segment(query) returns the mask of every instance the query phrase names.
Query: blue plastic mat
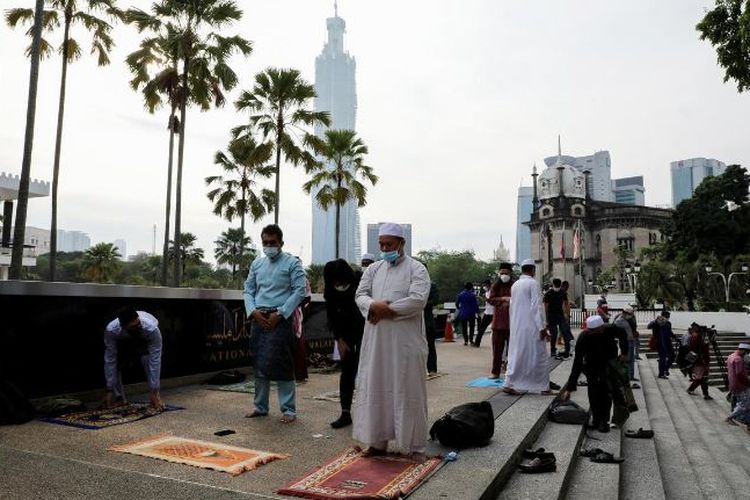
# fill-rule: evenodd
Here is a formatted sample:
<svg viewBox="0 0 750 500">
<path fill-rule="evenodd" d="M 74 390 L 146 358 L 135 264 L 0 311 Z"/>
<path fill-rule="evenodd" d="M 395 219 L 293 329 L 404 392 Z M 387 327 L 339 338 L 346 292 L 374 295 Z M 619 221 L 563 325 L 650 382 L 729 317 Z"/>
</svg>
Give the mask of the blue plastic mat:
<svg viewBox="0 0 750 500">
<path fill-rule="evenodd" d="M 481 377 L 470 381 L 466 385 L 467 387 L 482 388 L 499 388 L 503 387 L 504 383 L 504 378 L 491 379 L 487 377 Z"/>
</svg>

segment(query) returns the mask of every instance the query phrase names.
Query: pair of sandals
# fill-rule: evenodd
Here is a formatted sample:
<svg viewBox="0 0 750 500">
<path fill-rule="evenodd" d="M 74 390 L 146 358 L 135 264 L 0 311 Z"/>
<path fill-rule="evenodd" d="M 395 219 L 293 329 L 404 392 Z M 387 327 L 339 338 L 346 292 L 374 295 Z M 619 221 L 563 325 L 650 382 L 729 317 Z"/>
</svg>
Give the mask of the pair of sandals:
<svg viewBox="0 0 750 500">
<path fill-rule="evenodd" d="M 287 415 L 285 414 L 278 420 L 282 423 L 287 424 L 292 423 L 296 421 L 296 415 Z M 268 413 L 258 412 L 259 411 L 254 411 L 244 416 L 247 418 L 255 418 L 264 417 L 268 416 Z"/>
<path fill-rule="evenodd" d="M 592 448 L 590 449 L 582 449 L 579 454 L 580 456 L 589 458 L 590 462 L 601 463 L 605 463 L 618 464 L 624 462 L 624 457 L 616 457 L 611 453 L 606 451 L 599 448 Z"/>
<path fill-rule="evenodd" d="M 523 451 L 522 455 L 523 461 L 518 465 L 519 472 L 530 474 L 552 472 L 556 472 L 556 458 L 553 452 L 548 452 L 543 448 L 539 448 L 535 450 L 529 449 Z"/>
<path fill-rule="evenodd" d="M 639 439 L 652 439 L 654 435 L 653 430 L 644 429 L 640 428 L 636 431 L 632 430 L 628 430 L 625 432 L 625 436 L 630 438 Z"/>
</svg>

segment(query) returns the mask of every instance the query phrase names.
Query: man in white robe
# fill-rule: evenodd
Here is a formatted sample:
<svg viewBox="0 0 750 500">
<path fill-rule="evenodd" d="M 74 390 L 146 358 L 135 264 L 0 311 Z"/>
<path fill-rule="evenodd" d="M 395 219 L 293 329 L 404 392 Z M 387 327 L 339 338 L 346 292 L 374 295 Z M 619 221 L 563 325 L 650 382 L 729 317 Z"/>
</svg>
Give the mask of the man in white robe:
<svg viewBox="0 0 750 500">
<path fill-rule="evenodd" d="M 403 228 L 399 224 L 386 223 L 379 228 L 379 242 L 382 258 L 365 269 L 355 296 L 356 303 L 366 320 L 361 347 L 356 396 L 353 407 L 353 437 L 367 447 L 365 453 L 369 455 L 385 454 L 389 440 L 394 442 L 394 451 L 421 458 L 426 448 L 428 436 L 425 368 L 428 349 L 426 341 L 423 311 L 429 295 L 430 279 L 425 266 L 403 254 L 405 244 Z"/>
<path fill-rule="evenodd" d="M 549 336 L 546 326 L 541 288 L 534 277 L 536 268 L 533 259 L 528 259 L 522 262 L 522 274 L 519 280 L 512 286 L 510 308 L 510 334 L 507 371 L 503 391 L 515 395 L 525 392 L 537 392 L 550 395 L 550 362 L 546 347 Z"/>
</svg>

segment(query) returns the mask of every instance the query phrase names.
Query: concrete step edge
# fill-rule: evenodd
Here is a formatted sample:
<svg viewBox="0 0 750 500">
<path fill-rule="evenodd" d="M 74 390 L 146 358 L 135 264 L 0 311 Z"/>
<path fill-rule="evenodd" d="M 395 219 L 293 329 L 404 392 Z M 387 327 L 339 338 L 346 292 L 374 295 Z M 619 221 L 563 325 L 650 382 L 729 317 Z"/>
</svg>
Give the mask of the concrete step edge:
<svg viewBox="0 0 750 500">
<path fill-rule="evenodd" d="M 649 360 L 642 360 L 638 363 L 643 394 L 647 405 L 651 427 L 655 434 L 653 441 L 655 446 L 663 488 L 667 498 L 675 498 L 695 500 L 705 499 L 695 479 L 695 473 L 682 444 L 679 439 L 668 411 L 659 391 L 656 378 L 651 370 Z"/>
<path fill-rule="evenodd" d="M 657 386 L 676 433 L 696 477 L 698 486 L 706 498 L 734 498 L 732 487 L 726 484 L 720 469 L 700 436 L 695 435 L 695 426 L 691 421 L 687 422 L 680 416 L 687 410 L 674 392 L 668 380 L 656 378 L 657 372 L 656 362 L 651 361 L 649 364 Z"/>
</svg>

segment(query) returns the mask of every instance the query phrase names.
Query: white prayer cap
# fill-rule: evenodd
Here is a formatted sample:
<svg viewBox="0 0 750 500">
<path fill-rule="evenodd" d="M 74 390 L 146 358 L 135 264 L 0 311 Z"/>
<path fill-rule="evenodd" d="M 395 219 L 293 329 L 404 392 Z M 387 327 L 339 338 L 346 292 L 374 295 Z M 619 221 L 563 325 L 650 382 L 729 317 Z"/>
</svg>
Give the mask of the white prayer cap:
<svg viewBox="0 0 750 500">
<path fill-rule="evenodd" d="M 374 262 L 376 260 L 374 255 L 370 253 L 366 253 L 362 255 L 361 259 L 362 261 L 367 260 L 372 261 Z"/>
<path fill-rule="evenodd" d="M 738 347 L 738 349 L 750 350 L 750 343 L 740 343 Z"/>
<path fill-rule="evenodd" d="M 600 315 L 594 315 L 589 317 L 588 317 L 586 321 L 586 325 L 587 329 L 592 330 L 600 327 L 604 325 L 604 322 Z"/>
<path fill-rule="evenodd" d="M 628 305 L 628 306 L 623 307 L 623 312 L 628 314 L 632 314 L 634 313 L 634 309 L 632 306 Z"/>
<path fill-rule="evenodd" d="M 521 267 L 530 266 L 536 266 L 534 259 L 526 259 L 521 262 Z"/>
<path fill-rule="evenodd" d="M 382 223 L 379 228 L 378 236 L 392 236 L 404 239 L 404 232 L 403 228 L 400 224 L 392 223 Z"/>
</svg>

